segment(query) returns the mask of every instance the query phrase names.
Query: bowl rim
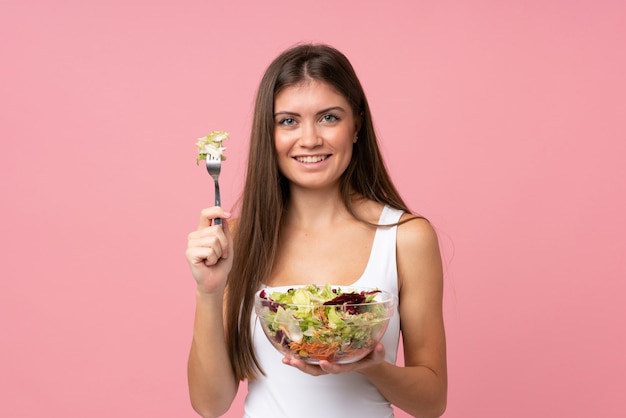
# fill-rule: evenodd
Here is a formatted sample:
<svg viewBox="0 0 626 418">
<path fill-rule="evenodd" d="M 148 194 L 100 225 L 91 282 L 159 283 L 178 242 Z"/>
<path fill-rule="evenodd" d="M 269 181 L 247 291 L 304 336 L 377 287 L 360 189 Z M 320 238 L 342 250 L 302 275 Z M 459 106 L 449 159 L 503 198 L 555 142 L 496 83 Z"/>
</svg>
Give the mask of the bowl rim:
<svg viewBox="0 0 626 418">
<path fill-rule="evenodd" d="M 380 293 L 376 296 L 382 296 L 382 299 L 378 299 L 368 302 L 332 304 L 324 306 L 358 306 L 363 305 L 386 304 L 391 302 L 395 304 L 396 296 L 390 292 L 379 288 L 365 286 L 339 285 L 328 284 L 332 289 L 337 288 L 341 289 L 345 293 L 352 291 L 377 291 Z M 261 298 L 259 294 L 263 291 L 270 293 L 274 291 L 283 292 L 288 290 L 310 286 L 317 286 L 318 288 L 322 288 L 326 286 L 326 284 L 313 284 L 293 285 L 271 286 L 264 286 L 260 289 L 256 291 L 254 296 L 255 302 L 263 300 L 278 303 L 287 306 L 302 307 L 321 306 L 324 304 L 301 304 L 278 302 L 273 300 Z"/>
</svg>

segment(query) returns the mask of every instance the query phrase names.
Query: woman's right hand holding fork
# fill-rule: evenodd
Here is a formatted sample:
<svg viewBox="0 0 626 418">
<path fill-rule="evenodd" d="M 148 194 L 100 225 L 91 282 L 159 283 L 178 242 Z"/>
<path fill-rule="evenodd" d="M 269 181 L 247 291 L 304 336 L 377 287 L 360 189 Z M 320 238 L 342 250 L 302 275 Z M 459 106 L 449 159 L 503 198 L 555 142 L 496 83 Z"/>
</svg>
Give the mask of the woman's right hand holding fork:
<svg viewBox="0 0 626 418">
<path fill-rule="evenodd" d="M 197 285 L 198 292 L 205 294 L 216 294 L 221 298 L 226 284 L 227 278 L 232 266 L 233 255 L 232 240 L 228 223 L 231 214 L 218 206 L 202 209 L 198 229 L 188 234 L 188 244 L 186 252 L 186 257 Z M 216 225 L 214 220 L 220 218 L 224 220 L 222 225 Z"/>
</svg>

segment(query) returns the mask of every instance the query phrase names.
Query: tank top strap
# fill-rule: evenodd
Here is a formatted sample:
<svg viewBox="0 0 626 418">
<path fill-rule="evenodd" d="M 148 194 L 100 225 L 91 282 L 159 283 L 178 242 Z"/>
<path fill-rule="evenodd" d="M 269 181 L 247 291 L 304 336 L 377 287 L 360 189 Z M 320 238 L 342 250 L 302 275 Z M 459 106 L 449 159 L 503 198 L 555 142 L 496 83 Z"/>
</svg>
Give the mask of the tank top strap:
<svg viewBox="0 0 626 418">
<path fill-rule="evenodd" d="M 359 286 L 372 287 L 378 287 L 389 290 L 393 293 L 397 293 L 396 237 L 397 229 L 396 223 L 399 221 L 403 213 L 402 211 L 385 206 L 379 219 L 379 226 L 376 231 L 370 255 L 366 269 L 358 282 Z"/>
<path fill-rule="evenodd" d="M 380 217 L 379 222 L 380 225 L 393 224 L 399 222 L 404 212 L 400 210 L 392 208 L 388 206 L 384 206 L 383 210 Z"/>
</svg>

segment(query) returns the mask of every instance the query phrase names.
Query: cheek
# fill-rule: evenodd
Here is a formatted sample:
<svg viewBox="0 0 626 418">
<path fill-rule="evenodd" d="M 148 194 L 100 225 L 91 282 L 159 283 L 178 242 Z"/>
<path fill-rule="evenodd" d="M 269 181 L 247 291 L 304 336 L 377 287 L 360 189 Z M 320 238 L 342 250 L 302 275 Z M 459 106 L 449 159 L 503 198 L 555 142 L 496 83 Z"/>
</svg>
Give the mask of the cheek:
<svg viewBox="0 0 626 418">
<path fill-rule="evenodd" d="M 276 151 L 279 155 L 285 153 L 289 151 L 293 145 L 293 139 L 288 134 L 282 133 L 274 133 L 274 146 Z"/>
<path fill-rule="evenodd" d="M 341 151 L 341 163 L 340 163 L 344 170 L 349 165 L 354 156 L 353 147 L 354 144 L 350 141 L 350 143 L 346 143 L 343 145 L 343 149 Z"/>
<path fill-rule="evenodd" d="M 275 137 L 274 144 L 275 153 L 276 157 L 276 163 L 280 172 L 282 172 L 289 158 L 289 154 L 291 147 L 291 142 L 287 141 L 282 138 Z"/>
<path fill-rule="evenodd" d="M 275 138 L 274 143 L 274 148 L 276 152 L 277 156 L 281 156 L 285 152 L 287 148 L 284 141 L 279 138 Z"/>
</svg>

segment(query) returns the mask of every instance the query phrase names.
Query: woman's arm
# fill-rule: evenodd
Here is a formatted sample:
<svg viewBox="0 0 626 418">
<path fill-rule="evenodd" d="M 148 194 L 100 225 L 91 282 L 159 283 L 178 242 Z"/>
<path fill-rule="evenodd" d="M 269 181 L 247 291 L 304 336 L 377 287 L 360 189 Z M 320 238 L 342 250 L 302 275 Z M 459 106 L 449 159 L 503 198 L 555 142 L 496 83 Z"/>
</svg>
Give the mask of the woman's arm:
<svg viewBox="0 0 626 418">
<path fill-rule="evenodd" d="M 431 225 L 426 220 L 418 219 L 404 224 L 398 227 L 397 243 L 397 261 L 400 290 L 400 316 L 404 350 L 405 367 L 399 367 L 383 362 L 361 370 L 391 403 L 417 417 L 439 417 L 445 412 L 447 396 L 447 381 L 446 348 L 442 309 L 443 287 L 443 273 L 439 246 L 436 234 Z"/>
<path fill-rule="evenodd" d="M 188 379 L 190 399 L 194 410 L 204 417 L 217 417 L 223 415 L 229 408 L 237 393 L 238 382 L 235 378 L 228 354 L 224 328 L 224 291 L 227 277 L 232 265 L 232 242 L 228 227 L 228 215 L 218 208 L 211 208 L 203 211 L 198 229 L 189 235 L 188 246 L 186 254 L 192 273 L 197 283 L 196 298 L 196 309 L 193 332 L 193 338 L 188 360 Z M 224 218 L 224 228 L 212 225 L 212 219 L 219 217 Z"/>
<path fill-rule="evenodd" d="M 191 404 L 195 411 L 205 418 L 221 416 L 228 411 L 237 393 L 238 385 L 233 373 L 225 342 L 222 315 L 222 305 L 221 298 L 196 292 L 196 310 L 193 333 L 193 338 L 188 360 L 188 381 Z"/>
</svg>

